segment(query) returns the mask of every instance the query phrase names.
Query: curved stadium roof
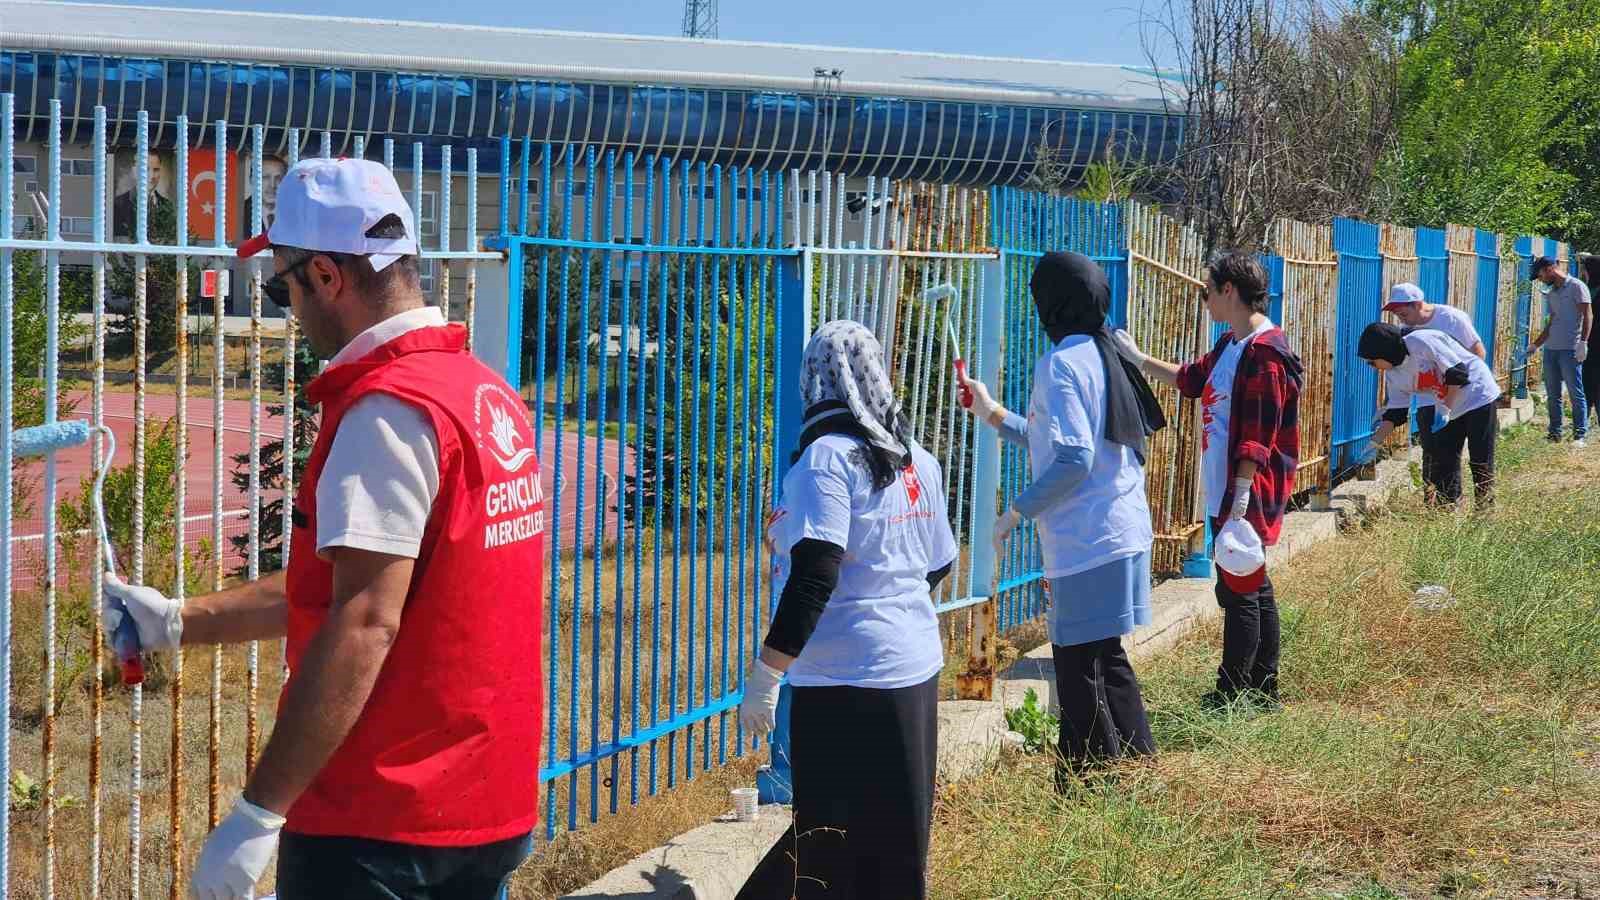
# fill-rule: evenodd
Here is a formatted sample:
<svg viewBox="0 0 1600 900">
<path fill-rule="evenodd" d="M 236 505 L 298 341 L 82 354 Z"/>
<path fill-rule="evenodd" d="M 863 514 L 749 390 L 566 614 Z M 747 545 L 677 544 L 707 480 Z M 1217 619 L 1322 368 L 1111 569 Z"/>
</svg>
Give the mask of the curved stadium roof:
<svg viewBox="0 0 1600 900">
<path fill-rule="evenodd" d="M 825 168 L 861 175 L 915 176 L 959 183 L 1013 182 L 1024 177 L 1041 140 L 1057 146 L 1074 167 L 1088 163 L 1113 137 L 1120 149 L 1146 159 L 1169 155 L 1181 137 L 1181 118 L 1166 111 L 1182 85 L 1139 67 L 698 39 L 592 34 L 256 13 L 0 0 L 0 91 L 15 93 L 20 140 L 41 139 L 51 98 L 61 100 L 70 140 L 86 138 L 94 105 L 106 105 L 115 143 L 131 144 L 137 110 L 149 110 L 153 142 L 171 144 L 176 116 L 186 113 L 197 138 L 199 122 L 265 126 L 269 145 L 281 149 L 291 130 L 332 132 L 337 153 L 357 137 L 424 143 L 435 165 L 441 147 L 479 147 L 485 165 L 495 165 L 502 137 L 770 168 Z"/>
</svg>

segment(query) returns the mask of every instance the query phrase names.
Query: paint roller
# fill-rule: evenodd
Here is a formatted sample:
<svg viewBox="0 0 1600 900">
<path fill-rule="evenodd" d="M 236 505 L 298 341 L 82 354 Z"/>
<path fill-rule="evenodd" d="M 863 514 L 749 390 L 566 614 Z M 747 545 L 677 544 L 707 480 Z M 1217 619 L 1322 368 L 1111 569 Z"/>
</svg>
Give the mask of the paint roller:
<svg viewBox="0 0 1600 900">
<path fill-rule="evenodd" d="M 959 401 L 963 408 L 970 408 L 974 400 L 972 392 L 964 383 L 966 379 L 966 361 L 961 353 L 958 336 L 946 305 L 942 314 L 948 338 L 955 356 L 954 365 L 958 378 L 959 392 Z M 923 303 L 936 304 L 955 299 L 959 294 L 953 284 L 945 282 L 926 289 L 922 294 Z"/>
<path fill-rule="evenodd" d="M 107 450 L 92 487 L 92 501 L 97 527 L 106 555 L 108 571 L 115 573 L 116 565 L 113 547 L 109 537 L 103 505 L 103 482 L 115 453 L 115 435 L 109 427 L 95 426 L 84 420 L 63 420 L 12 431 L 12 448 L 16 457 L 42 456 L 86 444 L 97 430 L 107 440 Z M 121 620 L 112 637 L 112 647 L 118 658 L 124 685 L 142 684 L 144 673 L 136 625 L 128 611 L 118 600 L 117 605 L 122 613 Z"/>
</svg>

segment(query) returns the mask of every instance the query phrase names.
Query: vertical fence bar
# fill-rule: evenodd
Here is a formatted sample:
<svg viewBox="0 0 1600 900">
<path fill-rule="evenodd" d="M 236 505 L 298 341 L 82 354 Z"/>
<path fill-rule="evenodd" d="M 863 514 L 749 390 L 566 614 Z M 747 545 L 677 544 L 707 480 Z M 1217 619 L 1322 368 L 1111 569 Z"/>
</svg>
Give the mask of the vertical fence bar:
<svg viewBox="0 0 1600 900">
<path fill-rule="evenodd" d="M 213 304 L 212 365 L 213 415 L 212 496 L 211 518 L 213 547 L 218 548 L 213 561 L 212 590 L 221 590 L 224 582 L 222 512 L 223 508 L 225 409 L 223 366 L 225 355 L 225 310 L 228 291 L 223 284 L 227 269 L 218 261 L 217 295 Z M 219 644 L 213 648 L 208 729 L 208 823 L 211 829 L 219 823 L 221 814 L 221 734 L 223 647 Z M 219 162 L 215 172 L 217 197 L 227 197 L 227 167 L 219 161 L 224 148 L 228 146 L 226 121 L 216 121 L 214 125 L 214 145 L 218 150 Z M 213 244 L 221 249 L 227 245 L 225 213 L 220 207 L 214 222 Z M 299 133 L 291 130 L 290 152 L 297 152 Z"/>
<path fill-rule="evenodd" d="M 628 331 L 631 324 L 631 286 L 629 252 L 621 253 L 622 266 L 618 367 L 618 420 L 617 457 L 614 480 L 617 490 L 617 510 L 615 540 L 615 606 L 613 610 L 613 641 L 611 741 L 614 748 L 621 742 L 623 625 L 626 590 L 624 567 L 626 521 L 623 477 L 626 454 L 629 405 L 628 354 Z M 633 179 L 633 157 L 628 152 L 623 159 L 624 179 L 622 244 L 627 245 L 632 237 Z M 618 240 L 612 229 L 617 179 L 615 151 L 607 151 L 606 239 L 609 244 Z M 609 811 L 616 814 L 619 799 L 621 754 L 612 753 L 611 760 Z M 603 326 L 599 345 L 603 386 L 609 351 L 609 329 Z M 617 252 L 607 250 L 605 267 L 606 313 L 609 309 L 612 264 Z M 602 411 L 598 441 L 604 441 L 606 419 Z M 636 672 L 638 642 L 636 633 L 632 645 Z M 631 618 L 637 624 L 638 612 L 636 607 Z M 597 453 L 597 459 L 603 459 L 603 450 Z"/>
<path fill-rule="evenodd" d="M 560 653 L 559 614 L 561 591 L 560 577 L 562 553 L 553 550 L 551 557 L 550 593 L 552 612 L 550 628 L 550 710 L 549 728 L 550 758 L 555 759 L 558 733 L 555 711 L 559 705 L 559 673 Z M 556 355 L 555 390 L 556 421 L 553 460 L 558 479 L 562 473 L 564 434 L 566 418 L 566 349 L 562 347 Z M 564 153 L 563 199 L 561 220 L 564 239 L 571 240 L 573 229 L 571 203 L 574 154 Z M 571 268 L 564 252 L 561 258 L 561 299 L 558 308 L 558 334 L 567 335 L 570 294 Z M 551 520 L 554 524 L 553 548 L 561 548 L 562 511 L 564 490 L 558 480 L 554 494 Z M 576 772 L 569 775 L 568 830 L 576 828 Z M 555 831 L 555 794 L 551 790 L 548 794 L 547 837 L 553 838 Z M 570 721 L 576 719 L 577 669 L 574 657 L 571 673 Z M 571 753 L 576 756 L 575 731 L 568 736 Z M 549 149 L 547 145 L 545 156 L 545 175 L 549 172 Z M 548 258 L 552 251 L 546 248 L 540 251 L 543 258 Z M 542 369 L 540 375 L 540 397 L 544 395 Z M 577 623 L 573 621 L 571 625 L 576 635 Z M 541 349 L 546 341 L 540 340 Z"/>
<path fill-rule="evenodd" d="M 187 495 L 184 468 L 188 453 L 187 379 L 188 375 L 188 256 L 178 256 L 175 262 L 175 287 L 176 363 L 175 399 L 177 428 L 175 453 L 177 476 L 174 486 L 174 522 L 175 542 L 173 599 L 182 604 L 186 594 L 186 545 L 185 518 Z M 183 728 L 183 652 L 181 647 L 173 649 L 169 700 L 170 704 L 171 740 L 169 755 L 169 873 L 168 900 L 179 900 L 183 883 L 183 807 L 184 803 Z M 187 116 L 177 117 L 175 138 L 177 185 L 189 185 L 189 133 Z M 181 247 L 189 244 L 187 203 L 176 203 L 176 240 Z M 223 151 L 218 150 L 216 166 L 224 165 Z"/>
<path fill-rule="evenodd" d="M 12 673 L 13 554 L 12 549 L 13 516 L 7 514 L 0 522 L 0 722 L 6 723 L 0 730 L 0 782 L 9 787 L 11 780 L 10 728 Z M 0 94 L 0 196 L 0 237 L 12 239 L 14 222 L 14 96 L 9 93 Z M 3 248 L 0 252 L 0 372 L 14 372 L 13 250 Z M 14 409 L 12 390 L 2 390 L 0 396 L 0 507 L 8 511 L 13 508 L 13 489 L 14 453 L 12 439 Z M 10 896 L 10 798 L 0 813 L 0 896 Z M 97 134 L 103 143 L 104 117 L 102 110 L 97 113 Z M 95 813 L 99 811 L 97 795 Z"/>
<path fill-rule="evenodd" d="M 649 726 L 653 728 L 660 719 L 660 665 L 663 576 L 662 562 L 664 491 L 659 485 L 665 471 L 665 412 L 667 404 L 666 370 L 668 338 L 669 276 L 669 257 L 663 257 L 658 266 L 659 278 L 656 321 L 654 455 L 654 470 L 657 486 L 653 493 L 654 539 L 652 550 L 653 582 Z M 662 159 L 660 167 L 661 187 L 660 240 L 664 245 L 669 243 L 672 217 L 671 166 L 669 159 Z M 658 790 L 659 740 L 651 740 L 649 750 L 648 794 L 654 796 Z M 655 205 L 653 177 L 647 176 L 647 195 L 644 234 L 645 244 L 651 244 Z M 650 275 L 647 255 L 642 277 L 647 286 Z M 653 173 L 656 160 L 652 157 L 647 165 L 648 171 Z M 674 318 L 682 320 L 681 306 Z M 675 407 L 674 420 L 681 418 Z M 675 646 L 676 632 L 670 637 Z"/>
<path fill-rule="evenodd" d="M 145 407 L 147 301 L 148 279 L 146 254 L 138 254 L 135 259 L 134 336 L 134 477 L 132 559 L 129 583 L 144 584 L 144 507 L 146 438 Z M 140 871 L 142 843 L 141 803 L 142 797 L 142 684 L 132 687 L 130 708 L 131 740 L 129 836 L 130 896 L 136 900 L 142 892 Z M 148 244 L 148 213 L 149 185 L 148 158 L 148 112 L 138 111 L 135 162 L 137 182 L 135 221 L 135 241 L 140 244 Z"/>
<path fill-rule="evenodd" d="M 55 507 L 57 490 L 55 451 L 45 454 L 43 519 L 45 580 L 44 619 L 45 665 L 43 691 L 44 706 L 42 760 L 43 799 L 42 803 L 45 837 L 42 895 L 47 900 L 54 895 L 55 865 L 55 759 L 56 604 L 58 599 Z M 59 356 L 59 250 L 48 250 L 45 254 L 45 322 L 46 326 L 44 412 L 43 421 L 48 424 L 57 420 L 57 391 Z M 48 159 L 49 206 L 46 212 L 46 239 L 53 244 L 60 241 L 61 104 L 57 98 L 49 102 Z M 9 368 L 5 373 L 5 378 L 15 377 Z"/>
<path fill-rule="evenodd" d="M 466 250 L 475 252 L 483 249 L 478 232 L 478 150 L 474 147 L 467 150 L 467 197 Z M 470 261 L 466 264 L 465 303 L 465 313 L 468 332 L 468 348 L 473 348 L 475 333 L 478 263 Z"/>
<path fill-rule="evenodd" d="M 692 362 L 694 370 L 691 426 L 690 481 L 689 502 L 693 504 L 690 510 L 690 549 L 687 559 L 689 579 L 686 625 L 685 712 L 695 709 L 696 687 L 696 636 L 699 571 L 698 561 L 700 549 L 701 403 L 705 383 L 703 371 L 702 343 L 705 332 L 705 259 L 703 254 L 696 254 L 693 347 Z M 696 222 L 696 246 L 704 246 L 707 214 L 705 188 L 707 165 L 703 160 L 699 165 L 693 195 L 697 209 Z M 694 756 L 695 727 L 692 722 L 684 731 L 685 778 L 691 780 L 695 777 Z"/>
<path fill-rule="evenodd" d="M 721 319 L 721 277 L 723 257 L 718 253 L 712 257 L 712 266 L 709 326 L 702 324 L 709 332 L 709 365 L 711 384 L 706 396 L 705 419 L 707 436 L 705 525 L 707 538 L 706 544 L 704 580 L 706 591 L 702 612 L 704 617 L 703 645 L 703 701 L 707 706 L 712 702 L 714 645 L 713 588 L 715 557 L 718 547 L 716 512 L 718 478 L 716 473 L 717 443 L 717 398 Z M 722 247 L 722 166 L 716 163 L 713 167 L 711 247 Z M 710 770 L 711 732 L 710 720 L 705 719 L 702 732 L 701 772 Z"/>
<path fill-rule="evenodd" d="M 451 244 L 452 168 L 452 147 L 448 144 L 441 147 L 440 170 L 440 189 L 436 196 L 436 219 L 439 231 L 439 250 L 448 254 Z M 437 283 L 438 303 L 448 322 L 450 316 L 451 287 L 450 282 L 452 271 L 451 261 L 447 258 L 439 261 L 441 272 Z"/>
<path fill-rule="evenodd" d="M 259 255 L 249 260 L 247 268 L 250 294 L 250 333 L 248 355 L 250 380 L 248 470 L 247 487 L 249 516 L 247 542 L 246 577 L 252 582 L 260 577 L 261 533 L 261 469 L 260 442 L 262 415 L 262 312 L 263 280 Z M 260 675 L 259 662 L 259 642 L 251 641 L 247 646 L 245 771 L 247 780 L 254 771 L 259 736 L 258 703 Z M 263 164 L 264 126 L 257 124 L 252 127 L 252 145 L 250 177 L 252 194 L 259 202 L 253 203 L 249 234 L 261 234 L 264 224 Z M 324 131 L 322 138 L 324 159 L 331 150 L 331 136 Z M 226 219 L 225 204 L 218 203 L 218 219 Z M 285 444 L 284 453 L 292 455 L 290 448 Z M 220 148 L 218 166 L 223 166 Z M 285 533 L 282 538 L 286 543 L 290 534 Z M 293 415 L 287 407 L 284 415 Z"/>
<path fill-rule="evenodd" d="M 91 460 L 96 469 L 110 464 L 103 437 L 98 429 L 104 425 L 104 317 L 106 282 L 106 254 L 95 252 L 92 265 L 92 335 L 93 373 L 91 379 L 91 420 L 96 429 L 92 439 Z M 104 685 L 101 677 L 96 677 L 91 688 L 91 738 L 88 787 L 91 824 L 90 860 L 91 900 L 98 900 L 100 895 L 103 812 L 102 790 Z M 105 242 L 106 158 L 106 109 L 96 105 L 91 150 L 93 158 L 92 199 L 92 238 L 95 243 Z M 91 588 L 91 605 L 95 622 L 91 639 L 91 666 L 97 675 L 102 669 L 104 643 L 101 630 L 103 589 L 108 550 L 97 528 L 92 540 L 95 548 Z M 0 365 L 0 371 L 12 371 L 8 360 Z M 0 875 L 0 895 L 5 895 L 4 878 Z M 9 436 L 10 421 L 8 412 L 4 426 Z M 6 177 L 4 190 L 10 192 L 10 179 Z M 10 294 L 4 300 L 10 316 Z M 11 400 L 9 392 L 3 392 L 8 406 Z M 0 507 L 11 509 L 7 500 L 0 503 Z M 0 871 L 6 867 L 0 852 Z M 9 236 L 9 227 L 4 227 L 0 233 Z M 8 628 L 0 627 L 0 634 L 9 634 Z"/>
</svg>

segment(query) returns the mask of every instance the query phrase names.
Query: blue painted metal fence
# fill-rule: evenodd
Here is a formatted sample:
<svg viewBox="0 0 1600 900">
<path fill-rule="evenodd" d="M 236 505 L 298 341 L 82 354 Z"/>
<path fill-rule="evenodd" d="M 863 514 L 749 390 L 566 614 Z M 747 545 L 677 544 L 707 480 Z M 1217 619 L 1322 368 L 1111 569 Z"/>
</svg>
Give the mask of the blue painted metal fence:
<svg viewBox="0 0 1600 900">
<path fill-rule="evenodd" d="M 1515 303 L 1515 339 L 1512 375 L 1512 388 L 1517 398 L 1524 399 L 1528 397 L 1528 381 L 1533 302 L 1533 291 L 1531 279 L 1532 238 L 1523 236 L 1515 239 L 1514 247 L 1517 265 Z"/>
<path fill-rule="evenodd" d="M 523 143 L 518 155 L 508 146 L 502 152 L 502 184 L 510 185 L 513 155 L 522 174 L 518 197 L 504 196 L 501 239 L 510 268 L 509 380 L 520 389 L 533 415 L 537 449 L 559 478 L 549 497 L 546 743 L 540 781 L 546 782 L 546 836 L 578 827 L 581 808 L 589 821 L 745 753 L 751 746 L 734 716 L 745 668 L 771 614 L 760 533 L 782 463 L 774 451 L 776 422 L 798 418 L 792 384 L 774 385 L 773 363 L 799 340 L 781 312 L 798 258 L 783 242 L 785 178 L 772 173 Z M 560 199 L 552 203 L 553 170 L 559 171 Z M 518 228 L 510 231 L 509 212 L 514 199 Z M 534 182 L 542 191 L 535 205 L 528 186 Z M 537 183 L 525 176 L 537 164 Z"/>
<path fill-rule="evenodd" d="M 1333 240 L 1339 263 L 1339 291 L 1336 309 L 1336 331 L 1334 367 L 1332 466 L 1335 475 L 1362 461 L 1360 453 L 1374 432 L 1378 386 L 1376 372 L 1356 356 L 1359 334 L 1371 322 L 1377 319 L 1374 309 L 1381 293 L 1383 259 L 1379 252 L 1379 230 L 1377 225 L 1339 217 L 1333 224 Z"/>
<path fill-rule="evenodd" d="M 1004 377 L 1000 403 L 1024 415 L 1029 408 L 1034 365 L 1051 345 L 1040 324 L 1028 284 L 1033 268 L 1044 253 L 1057 250 L 1079 252 L 1094 259 L 1105 269 L 1112 288 L 1112 317 L 1119 325 L 1127 322 L 1128 258 L 1124 207 L 1049 196 L 1013 188 L 992 188 L 993 243 L 1003 249 L 1005 291 Z M 998 562 L 999 627 L 1002 631 L 1042 614 L 1047 606 L 1036 524 L 1025 522 Z M 1001 444 L 1001 505 L 1007 504 L 1033 480 L 1028 451 L 1009 443 Z"/>
<path fill-rule="evenodd" d="M 1446 303 L 1449 293 L 1448 279 L 1449 257 L 1446 247 L 1446 233 L 1444 229 L 1420 227 L 1416 229 L 1416 254 L 1418 258 L 1418 284 L 1429 302 Z"/>
<path fill-rule="evenodd" d="M 1495 233 L 1477 228 L 1475 235 L 1475 251 L 1477 258 L 1476 294 L 1474 306 L 1474 326 L 1485 346 L 1486 357 L 1492 364 L 1496 357 L 1496 344 L 1499 312 L 1500 258 L 1498 247 L 1498 239 Z"/>
</svg>

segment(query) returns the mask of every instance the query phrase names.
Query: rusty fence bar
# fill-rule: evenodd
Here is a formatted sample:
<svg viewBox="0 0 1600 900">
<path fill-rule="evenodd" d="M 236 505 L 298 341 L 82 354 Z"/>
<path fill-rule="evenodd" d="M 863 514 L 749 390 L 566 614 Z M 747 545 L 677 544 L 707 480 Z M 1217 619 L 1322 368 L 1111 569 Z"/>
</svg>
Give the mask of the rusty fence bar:
<svg viewBox="0 0 1600 900">
<path fill-rule="evenodd" d="M 1339 279 L 1338 256 L 1334 251 L 1332 227 L 1281 219 L 1273 224 L 1272 249 L 1283 258 L 1283 298 L 1280 324 L 1306 367 L 1299 409 L 1301 444 L 1296 488 L 1324 496 L 1332 487 L 1331 453 L 1335 331 Z M 1374 298 L 1372 310 L 1379 305 Z"/>
</svg>

